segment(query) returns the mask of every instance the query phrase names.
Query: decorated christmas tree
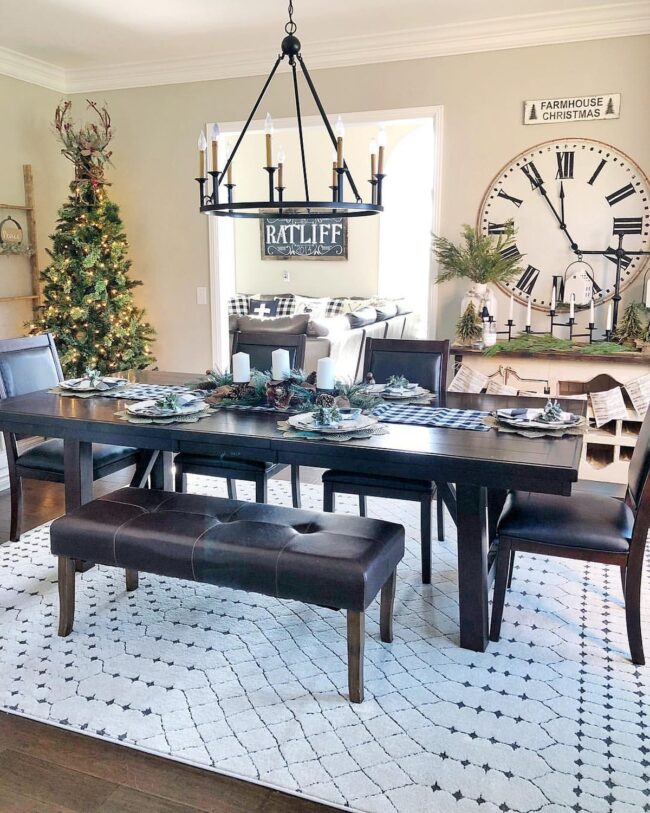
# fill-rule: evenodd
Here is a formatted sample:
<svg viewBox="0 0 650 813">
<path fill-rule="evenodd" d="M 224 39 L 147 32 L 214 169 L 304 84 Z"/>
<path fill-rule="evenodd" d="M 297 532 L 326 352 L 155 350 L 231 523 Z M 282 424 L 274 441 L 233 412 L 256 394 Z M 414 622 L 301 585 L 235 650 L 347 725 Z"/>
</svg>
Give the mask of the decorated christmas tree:
<svg viewBox="0 0 650 813">
<path fill-rule="evenodd" d="M 51 332 L 55 339 L 66 376 L 80 376 L 89 368 L 105 373 L 145 367 L 154 361 L 150 346 L 155 331 L 144 319 L 144 311 L 135 305 L 132 290 L 141 283 L 129 277 L 128 245 L 117 206 L 107 195 L 104 171 L 111 155 L 108 146 L 113 135 L 108 111 L 89 101 L 89 108 L 98 116 L 98 123 L 76 125 L 72 122 L 69 101 L 57 107 L 54 126 L 63 147 L 62 152 L 75 166 L 75 174 L 67 201 L 60 209 L 56 233 L 52 235 L 51 264 L 40 274 L 44 303 L 29 327 L 31 333 Z"/>
</svg>

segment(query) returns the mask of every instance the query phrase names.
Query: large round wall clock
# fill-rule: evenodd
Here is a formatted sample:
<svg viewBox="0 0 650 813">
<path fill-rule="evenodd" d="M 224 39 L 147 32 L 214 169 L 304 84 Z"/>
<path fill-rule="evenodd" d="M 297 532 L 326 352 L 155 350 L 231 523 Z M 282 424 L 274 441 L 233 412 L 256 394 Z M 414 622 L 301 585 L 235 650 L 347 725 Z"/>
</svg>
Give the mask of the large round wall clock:
<svg viewBox="0 0 650 813">
<path fill-rule="evenodd" d="M 619 240 L 623 234 L 622 246 L 626 253 L 621 258 L 621 290 L 628 286 L 647 264 L 648 257 L 634 257 L 634 250 L 650 250 L 650 182 L 636 163 L 616 148 L 596 140 L 575 138 L 547 141 L 519 154 L 501 169 L 490 184 L 479 209 L 478 226 L 483 233 L 497 235 L 503 233 L 509 220 L 513 221 L 516 232 L 515 244 L 506 250 L 521 255 L 521 272 L 512 282 L 499 286 L 522 303 L 530 302 L 535 309 L 549 309 L 553 288 L 561 295 L 563 281 L 569 281 L 575 273 L 592 284 L 576 288 L 576 276 L 568 290 L 587 292 L 575 299 L 578 305 L 588 306 L 592 295 L 596 305 L 614 296 Z M 585 255 L 583 263 L 576 263 L 585 251 L 605 251 L 602 255 Z"/>
</svg>

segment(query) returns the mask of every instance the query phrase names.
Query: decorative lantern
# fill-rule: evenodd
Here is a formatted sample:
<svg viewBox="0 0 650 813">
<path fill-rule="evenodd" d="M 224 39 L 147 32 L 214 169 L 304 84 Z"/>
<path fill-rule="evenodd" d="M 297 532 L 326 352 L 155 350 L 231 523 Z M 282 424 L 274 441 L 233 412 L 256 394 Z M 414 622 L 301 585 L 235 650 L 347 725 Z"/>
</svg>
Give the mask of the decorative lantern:
<svg viewBox="0 0 650 813">
<path fill-rule="evenodd" d="M 0 245 L 5 246 L 17 246 L 21 244 L 23 240 L 23 230 L 19 223 L 13 218 L 10 216 L 0 222 Z"/>
</svg>

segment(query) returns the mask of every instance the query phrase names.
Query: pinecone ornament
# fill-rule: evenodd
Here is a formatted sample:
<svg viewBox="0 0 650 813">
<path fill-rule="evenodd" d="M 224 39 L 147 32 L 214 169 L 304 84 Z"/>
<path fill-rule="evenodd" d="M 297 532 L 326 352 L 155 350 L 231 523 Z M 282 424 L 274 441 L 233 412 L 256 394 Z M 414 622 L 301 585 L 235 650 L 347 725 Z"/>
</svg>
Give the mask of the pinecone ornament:
<svg viewBox="0 0 650 813">
<path fill-rule="evenodd" d="M 327 393 L 322 393 L 317 396 L 315 400 L 315 404 L 320 407 L 331 408 L 335 406 L 335 398 L 331 395 Z"/>
</svg>

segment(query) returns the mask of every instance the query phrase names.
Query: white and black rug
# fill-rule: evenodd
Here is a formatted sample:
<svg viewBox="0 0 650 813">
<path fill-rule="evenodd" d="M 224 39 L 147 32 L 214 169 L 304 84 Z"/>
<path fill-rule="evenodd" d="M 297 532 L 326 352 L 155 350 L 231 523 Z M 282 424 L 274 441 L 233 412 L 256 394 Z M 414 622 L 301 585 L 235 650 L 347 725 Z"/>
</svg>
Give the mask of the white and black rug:
<svg viewBox="0 0 650 813">
<path fill-rule="evenodd" d="M 394 644 L 379 642 L 377 603 L 368 610 L 364 704 L 347 702 L 345 614 L 233 591 L 143 575 L 139 590 L 127 595 L 122 572 L 98 567 L 78 578 L 75 632 L 67 639 L 57 638 L 56 572 L 45 525 L 0 548 L 0 706 L 8 711 L 359 811 L 412 813 L 452 811 L 650 811 L 650 667 L 634 667 L 629 660 L 618 570 L 520 555 L 505 613 L 502 640 L 480 655 L 458 648 L 454 532 L 447 518 L 447 542 L 434 545 L 432 586 L 420 584 L 418 504 L 370 500 L 371 515 L 406 524 L 410 547 L 399 569 Z M 270 501 L 289 505 L 287 485 L 271 483 Z M 191 490 L 221 494 L 219 482 L 195 478 Z M 319 507 L 320 488 L 303 486 L 305 506 Z M 355 511 L 355 499 L 340 497 L 340 510 Z M 646 631 L 650 589 L 646 578 Z"/>
</svg>

